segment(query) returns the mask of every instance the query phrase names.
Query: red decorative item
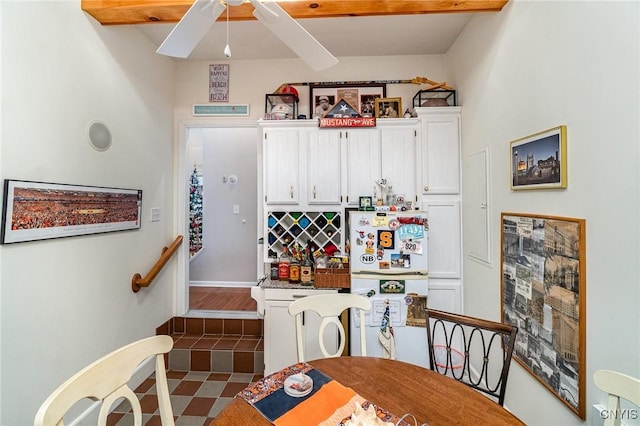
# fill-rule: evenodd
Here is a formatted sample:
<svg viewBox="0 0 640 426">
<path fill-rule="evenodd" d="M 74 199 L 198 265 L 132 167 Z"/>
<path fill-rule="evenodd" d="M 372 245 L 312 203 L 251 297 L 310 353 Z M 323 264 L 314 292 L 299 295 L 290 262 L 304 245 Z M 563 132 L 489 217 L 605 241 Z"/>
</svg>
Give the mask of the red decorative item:
<svg viewBox="0 0 640 426">
<path fill-rule="evenodd" d="M 334 244 L 330 243 L 324 247 L 324 251 L 327 255 L 327 256 L 331 257 L 339 250 Z"/>
<path fill-rule="evenodd" d="M 292 86 L 288 85 L 285 85 L 281 92 L 283 94 L 291 94 L 295 96 L 296 103 L 297 102 L 299 102 L 299 94 L 297 90 Z"/>
</svg>

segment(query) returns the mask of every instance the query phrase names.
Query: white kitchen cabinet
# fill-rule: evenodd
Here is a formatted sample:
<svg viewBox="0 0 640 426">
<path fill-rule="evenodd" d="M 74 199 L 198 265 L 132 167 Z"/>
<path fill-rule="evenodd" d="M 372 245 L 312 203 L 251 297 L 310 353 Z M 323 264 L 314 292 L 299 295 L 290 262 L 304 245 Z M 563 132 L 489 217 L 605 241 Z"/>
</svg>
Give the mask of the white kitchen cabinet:
<svg viewBox="0 0 640 426">
<path fill-rule="evenodd" d="M 417 188 L 418 146 L 418 134 L 417 127 L 414 123 L 413 125 L 404 125 L 380 128 L 381 146 L 381 174 L 382 178 L 387 179 L 388 185 L 392 186 L 393 193 L 397 195 L 404 195 L 405 201 L 417 202 Z"/>
<path fill-rule="evenodd" d="M 334 293 L 338 290 L 330 289 L 302 289 L 264 288 L 264 348 L 265 376 L 289 365 L 297 363 L 297 354 L 295 324 L 295 318 L 289 314 L 288 307 L 293 301 L 301 297 L 306 297 L 312 295 Z M 304 350 L 306 360 L 311 360 L 323 357 L 318 345 L 317 336 L 320 324 L 320 319 L 318 315 L 312 312 L 305 312 L 303 330 L 306 339 Z M 329 327 L 325 331 L 325 343 L 329 351 L 336 351 L 338 347 L 338 331 Z"/>
<path fill-rule="evenodd" d="M 264 181 L 265 204 L 283 204 L 287 205 L 300 203 L 300 133 L 298 129 L 277 128 L 273 129 L 263 129 Z"/>
<path fill-rule="evenodd" d="M 360 196 L 370 196 L 376 199 L 380 194 L 376 182 L 381 177 L 380 150 L 380 132 L 376 129 L 360 129 L 347 131 L 345 141 L 346 146 L 347 196 L 347 201 L 349 205 L 358 205 Z"/>
<path fill-rule="evenodd" d="M 422 123 L 422 194 L 426 195 L 437 194 L 460 194 L 460 121 L 461 107 L 432 108 L 427 107 L 415 109 Z"/>
<path fill-rule="evenodd" d="M 341 194 L 341 141 L 342 135 L 347 132 L 336 130 L 315 129 L 306 130 L 302 133 L 308 141 L 307 159 L 306 163 L 307 179 L 307 201 L 309 205 L 320 204 L 338 204 L 342 203 Z"/>
<path fill-rule="evenodd" d="M 387 185 L 391 185 L 394 194 L 403 194 L 406 200 L 417 202 L 417 168 L 419 164 L 418 121 L 414 119 L 379 119 L 376 128 L 348 131 L 346 143 L 347 193 L 348 205 L 357 205 L 361 196 L 371 196 L 375 200 L 385 194 L 381 194 L 381 187 L 377 183 L 382 179 L 386 179 Z"/>
<path fill-rule="evenodd" d="M 462 263 L 461 188 L 461 138 L 460 127 L 461 107 L 421 107 L 415 109 L 421 122 L 421 151 L 420 156 L 421 184 L 419 189 L 421 209 L 427 212 L 429 223 L 428 241 L 429 263 L 429 307 L 447 311 L 462 313 L 463 283 Z"/>
<path fill-rule="evenodd" d="M 426 211 L 429 223 L 428 242 L 428 269 L 430 278 L 452 278 L 459 279 L 461 275 L 461 216 L 460 201 L 453 199 L 427 199 L 422 201 L 422 210 Z"/>
<path fill-rule="evenodd" d="M 428 308 L 453 313 L 463 313 L 462 307 L 461 280 L 455 280 L 443 279 L 443 280 L 429 278 Z"/>
</svg>

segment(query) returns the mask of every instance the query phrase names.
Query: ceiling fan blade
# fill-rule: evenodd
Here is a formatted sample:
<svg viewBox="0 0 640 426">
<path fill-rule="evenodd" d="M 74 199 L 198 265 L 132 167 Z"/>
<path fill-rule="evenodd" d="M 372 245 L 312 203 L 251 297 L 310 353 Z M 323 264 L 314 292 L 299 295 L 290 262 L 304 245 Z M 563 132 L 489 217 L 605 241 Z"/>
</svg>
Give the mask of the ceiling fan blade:
<svg viewBox="0 0 640 426">
<path fill-rule="evenodd" d="M 283 9 L 276 3 L 272 2 L 268 3 L 262 3 L 258 0 L 249 0 L 255 8 L 253 15 L 260 21 L 314 70 L 319 71 L 330 67 L 338 63 L 338 60 L 321 44 Z"/>
<path fill-rule="evenodd" d="M 183 58 L 188 57 L 197 44 L 202 40 L 215 21 L 225 9 L 226 6 L 218 0 L 196 0 L 186 13 L 173 29 L 157 50 L 157 53 L 169 56 Z"/>
</svg>

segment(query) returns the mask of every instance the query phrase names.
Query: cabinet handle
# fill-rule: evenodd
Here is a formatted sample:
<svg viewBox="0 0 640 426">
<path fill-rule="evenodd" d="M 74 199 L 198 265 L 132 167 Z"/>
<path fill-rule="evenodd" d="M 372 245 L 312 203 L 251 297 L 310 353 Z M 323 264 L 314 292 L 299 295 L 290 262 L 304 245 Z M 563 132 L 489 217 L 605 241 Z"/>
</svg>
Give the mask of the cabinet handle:
<svg viewBox="0 0 640 426">
<path fill-rule="evenodd" d="M 316 199 L 316 187 L 314 184 L 313 189 L 313 198 Z"/>
<path fill-rule="evenodd" d="M 423 189 L 424 192 L 428 192 L 429 191 L 429 187 L 427 186 L 426 185 Z"/>
<path fill-rule="evenodd" d="M 291 185 L 290 188 L 290 198 L 293 199 L 294 197 L 293 185 Z"/>
</svg>

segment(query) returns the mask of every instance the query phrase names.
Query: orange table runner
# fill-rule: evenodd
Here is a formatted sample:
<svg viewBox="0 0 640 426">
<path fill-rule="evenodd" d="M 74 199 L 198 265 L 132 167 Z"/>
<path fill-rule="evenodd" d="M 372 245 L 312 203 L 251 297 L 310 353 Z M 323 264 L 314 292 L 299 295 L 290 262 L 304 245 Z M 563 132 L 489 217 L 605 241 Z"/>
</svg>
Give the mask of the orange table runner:
<svg viewBox="0 0 640 426">
<path fill-rule="evenodd" d="M 306 363 L 299 363 L 269 375 L 251 385 L 236 395 L 249 403 L 256 409 L 268 420 L 278 426 L 298 426 L 302 424 L 308 424 L 332 426 L 340 425 L 349 418 L 355 410 L 357 401 L 366 409 L 371 403 L 359 395 L 352 389 L 341 384 Z M 292 397 L 285 393 L 283 386 L 287 377 L 299 373 L 304 373 L 313 379 L 313 389 L 310 394 L 303 397 Z M 384 421 L 397 423 L 399 418 L 376 405 L 376 415 Z"/>
</svg>

